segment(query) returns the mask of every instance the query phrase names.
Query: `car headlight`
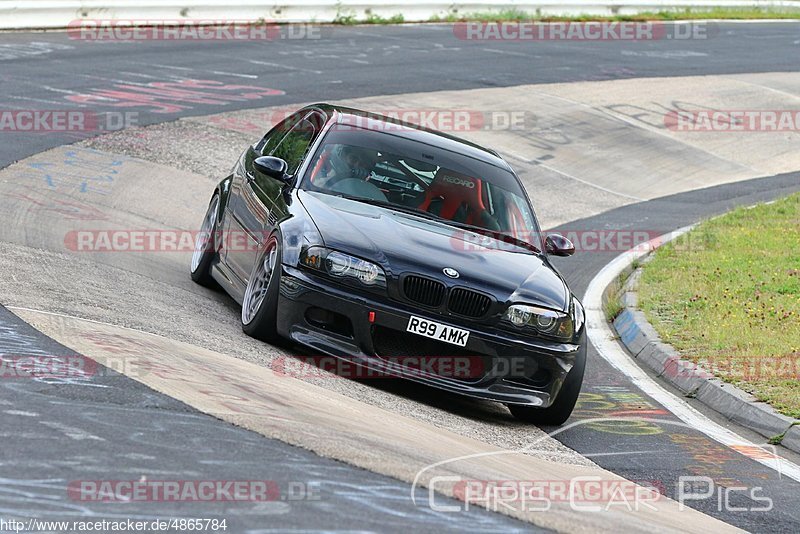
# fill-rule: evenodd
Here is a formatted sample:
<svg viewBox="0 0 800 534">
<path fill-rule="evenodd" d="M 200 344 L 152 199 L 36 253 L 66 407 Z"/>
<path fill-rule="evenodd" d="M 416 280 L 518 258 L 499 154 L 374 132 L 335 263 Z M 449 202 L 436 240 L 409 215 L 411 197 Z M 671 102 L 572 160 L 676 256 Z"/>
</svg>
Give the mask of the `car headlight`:
<svg viewBox="0 0 800 534">
<path fill-rule="evenodd" d="M 355 280 L 367 286 L 378 287 L 386 287 L 386 278 L 385 273 L 379 265 L 353 256 L 319 246 L 313 246 L 303 251 L 300 258 L 301 265 L 324 272 L 335 278 Z"/>
<path fill-rule="evenodd" d="M 574 333 L 575 326 L 571 317 L 564 313 L 532 305 L 514 304 L 507 309 L 503 317 L 504 320 L 509 322 L 516 327 L 526 329 L 532 329 L 537 333 L 546 336 L 557 338 L 561 340 L 570 340 Z"/>
</svg>

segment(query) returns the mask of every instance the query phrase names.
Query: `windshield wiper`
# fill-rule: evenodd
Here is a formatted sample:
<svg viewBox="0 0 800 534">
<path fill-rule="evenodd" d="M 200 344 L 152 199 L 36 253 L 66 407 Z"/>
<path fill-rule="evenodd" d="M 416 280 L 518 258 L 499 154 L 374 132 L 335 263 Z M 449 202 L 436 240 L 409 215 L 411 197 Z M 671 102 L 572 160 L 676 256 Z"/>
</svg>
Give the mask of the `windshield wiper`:
<svg viewBox="0 0 800 534">
<path fill-rule="evenodd" d="M 526 241 L 517 238 L 511 235 L 502 232 L 468 224 L 454 221 L 446 221 L 451 225 L 483 235 L 523 248 L 541 255 L 541 251 L 534 245 Z"/>
<path fill-rule="evenodd" d="M 458 222 L 443 218 L 427 211 L 417 208 L 396 204 L 391 202 L 368 198 L 341 194 L 343 198 L 381 207 L 409 213 L 440 222 L 444 224 L 454 226 L 462 229 L 467 230 L 499 240 L 533 252 L 537 254 L 541 254 L 541 252 L 535 245 L 499 231 L 492 230 L 477 226 Z"/>
<path fill-rule="evenodd" d="M 372 205 L 409 213 L 445 223 L 450 223 L 450 221 L 427 211 L 421 209 L 385 201 L 363 197 L 352 196 L 348 195 L 339 195 L 344 198 Z"/>
</svg>

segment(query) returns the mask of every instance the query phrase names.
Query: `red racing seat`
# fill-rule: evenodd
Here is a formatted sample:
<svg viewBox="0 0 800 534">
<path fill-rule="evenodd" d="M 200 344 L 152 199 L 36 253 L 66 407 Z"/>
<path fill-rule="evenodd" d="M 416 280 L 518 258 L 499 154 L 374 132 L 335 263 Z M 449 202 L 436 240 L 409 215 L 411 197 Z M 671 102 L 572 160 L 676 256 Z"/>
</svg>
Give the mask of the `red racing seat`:
<svg viewBox="0 0 800 534">
<path fill-rule="evenodd" d="M 482 181 L 444 169 L 439 169 L 419 208 L 437 215 L 445 219 L 480 226 L 486 211 L 482 194 Z"/>
</svg>

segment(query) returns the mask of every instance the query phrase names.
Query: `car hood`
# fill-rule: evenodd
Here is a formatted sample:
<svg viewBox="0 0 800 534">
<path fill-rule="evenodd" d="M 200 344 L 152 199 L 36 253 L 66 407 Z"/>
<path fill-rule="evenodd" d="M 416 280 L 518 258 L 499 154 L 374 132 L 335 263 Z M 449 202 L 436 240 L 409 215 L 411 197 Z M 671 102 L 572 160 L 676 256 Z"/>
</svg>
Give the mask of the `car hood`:
<svg viewBox="0 0 800 534">
<path fill-rule="evenodd" d="M 569 304 L 569 290 L 559 274 L 540 257 L 525 250 L 503 242 L 421 217 L 332 195 L 300 190 L 298 197 L 315 223 L 326 247 L 349 253 L 379 263 L 392 277 L 411 272 L 435 278 L 450 286 L 464 285 L 490 293 L 500 302 L 526 302 L 566 311 Z M 450 267 L 460 272 L 457 280 L 443 275 L 443 269 Z"/>
</svg>

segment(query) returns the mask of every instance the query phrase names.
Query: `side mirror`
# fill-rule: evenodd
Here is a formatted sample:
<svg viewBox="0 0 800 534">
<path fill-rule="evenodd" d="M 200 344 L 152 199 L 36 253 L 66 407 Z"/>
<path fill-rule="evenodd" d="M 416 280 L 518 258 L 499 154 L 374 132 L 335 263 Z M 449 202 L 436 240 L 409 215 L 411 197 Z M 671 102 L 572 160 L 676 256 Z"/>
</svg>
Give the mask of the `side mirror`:
<svg viewBox="0 0 800 534">
<path fill-rule="evenodd" d="M 288 183 L 291 177 L 286 174 L 286 171 L 288 167 L 286 161 L 277 157 L 267 156 L 262 156 L 257 158 L 252 162 L 255 170 L 260 173 L 283 182 Z"/>
<path fill-rule="evenodd" d="M 547 253 L 557 256 L 565 257 L 573 255 L 575 251 L 575 247 L 571 241 L 565 237 L 559 234 L 548 234 L 545 243 Z"/>
</svg>

